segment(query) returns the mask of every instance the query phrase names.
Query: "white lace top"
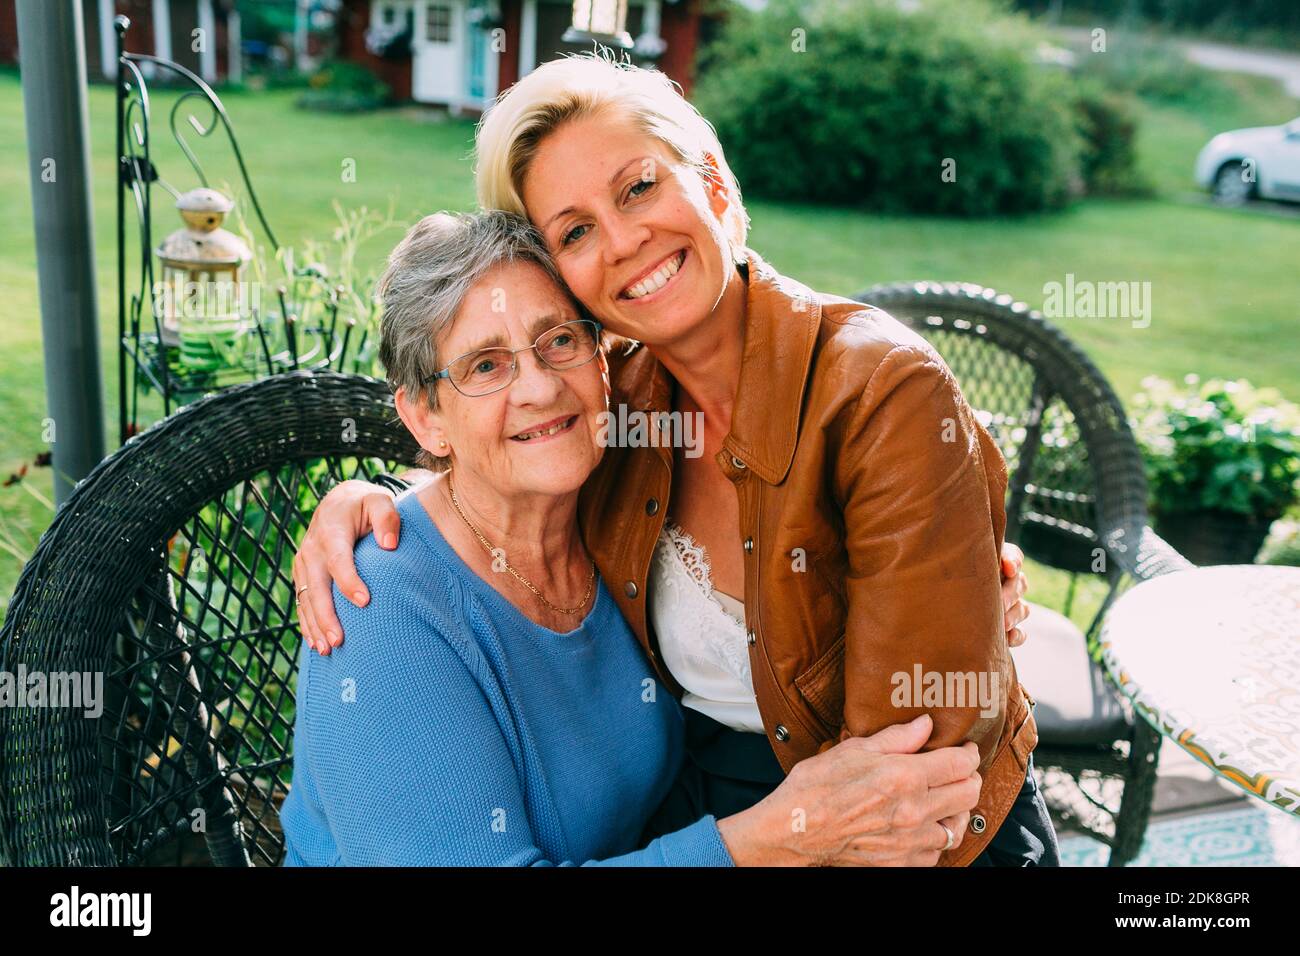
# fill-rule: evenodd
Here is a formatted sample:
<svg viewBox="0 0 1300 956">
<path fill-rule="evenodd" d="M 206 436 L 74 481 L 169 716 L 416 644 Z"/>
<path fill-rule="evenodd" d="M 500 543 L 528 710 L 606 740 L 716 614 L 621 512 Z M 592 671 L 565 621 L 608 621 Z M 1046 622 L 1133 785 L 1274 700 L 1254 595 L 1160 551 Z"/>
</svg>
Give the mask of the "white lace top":
<svg viewBox="0 0 1300 956">
<path fill-rule="evenodd" d="M 764 732 L 753 688 L 742 601 L 713 589 L 706 551 L 670 520 L 666 522 L 656 546 L 650 571 L 649 604 L 650 624 L 655 630 L 664 663 L 684 689 L 683 704 L 739 731 Z"/>
</svg>

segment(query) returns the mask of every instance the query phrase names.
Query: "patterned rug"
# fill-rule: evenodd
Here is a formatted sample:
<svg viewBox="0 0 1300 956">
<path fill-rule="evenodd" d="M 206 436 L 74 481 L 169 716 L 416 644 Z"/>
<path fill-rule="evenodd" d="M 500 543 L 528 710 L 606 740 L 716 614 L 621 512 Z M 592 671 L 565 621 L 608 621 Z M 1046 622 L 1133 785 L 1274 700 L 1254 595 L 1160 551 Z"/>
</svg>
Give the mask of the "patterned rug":
<svg viewBox="0 0 1300 956">
<path fill-rule="evenodd" d="M 1151 867 L 1178 866 L 1300 866 L 1300 818 L 1261 805 L 1199 814 L 1154 822 L 1149 826 L 1139 856 L 1129 865 Z M 1066 866 L 1105 866 L 1110 849 L 1087 837 L 1072 835 L 1059 838 L 1062 864 Z"/>
</svg>

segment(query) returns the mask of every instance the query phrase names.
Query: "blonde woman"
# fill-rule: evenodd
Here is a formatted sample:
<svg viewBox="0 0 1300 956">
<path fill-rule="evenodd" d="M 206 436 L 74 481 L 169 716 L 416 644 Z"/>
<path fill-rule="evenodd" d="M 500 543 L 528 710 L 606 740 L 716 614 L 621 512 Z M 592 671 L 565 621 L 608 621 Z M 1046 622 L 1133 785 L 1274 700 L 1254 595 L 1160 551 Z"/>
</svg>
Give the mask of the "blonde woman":
<svg viewBox="0 0 1300 956">
<path fill-rule="evenodd" d="M 705 813 L 641 846 L 644 823 L 670 789 L 683 759 L 683 710 L 671 695 L 650 693 L 653 670 L 597 571 L 578 530 L 577 495 L 606 450 L 596 440 L 610 395 L 599 327 L 567 293 L 542 242 L 524 218 L 499 212 L 426 216 L 395 249 L 381 285 L 385 307 L 380 350 L 400 418 L 422 447 L 434 455 L 438 476 L 395 502 L 405 524 L 400 546 L 386 554 L 369 539 L 356 548 L 356 561 L 376 597 L 366 609 L 335 599 L 352 639 L 328 657 L 304 651 L 297 684 L 292 787 L 281 811 L 288 866 L 373 865 L 525 865 L 712 866 L 870 862 L 879 852 L 882 832 L 916 849 L 916 863 L 933 857 L 938 826 L 913 807 L 915 792 L 879 799 L 892 774 L 898 728 L 845 744 L 804 763 L 758 805 L 718 817 Z M 956 814 L 976 796 L 974 746 L 969 744 L 908 759 L 908 772 L 925 771 L 923 795 L 937 814 Z M 819 823 L 815 833 L 796 834 L 789 826 L 793 807 Z M 495 544 L 508 547 L 510 574 L 496 573 Z"/>
<path fill-rule="evenodd" d="M 687 762 L 644 836 L 668 832 L 710 813 L 720 817 L 760 802 L 800 763 L 844 741 L 928 714 L 934 729 L 918 750 L 978 744 L 980 791 L 971 807 L 931 828 L 940 865 L 1056 863 L 1055 837 L 1032 775 L 1031 751 L 1038 740 L 1029 698 L 1017 680 L 1007 644 L 1021 642 L 1025 583 L 1017 550 L 1003 544 L 1006 466 L 940 357 L 926 342 L 878 309 L 811 289 L 777 272 L 747 245 L 749 217 L 713 129 L 663 75 L 592 55 L 547 62 L 506 92 L 482 120 L 477 137 L 477 191 L 481 206 L 525 215 L 535 225 L 570 292 L 602 326 L 633 344 L 611 357 L 612 409 L 669 425 L 667 442 L 613 428 L 602 463 L 583 487 L 579 513 L 585 544 L 661 681 L 685 706 Z M 381 547 L 395 546 L 400 528 L 389 495 L 371 486 L 351 482 L 334 489 L 318 511 L 295 564 L 305 638 L 325 654 L 343 641 L 330 599 L 331 578 L 359 606 L 369 598 L 351 560 L 353 542 L 373 529 Z M 919 684 L 970 688 L 971 695 L 928 697 Z M 882 847 L 877 862 L 915 861 L 901 846 Z M 699 442 L 688 446 L 686 422 L 698 423 Z"/>
</svg>

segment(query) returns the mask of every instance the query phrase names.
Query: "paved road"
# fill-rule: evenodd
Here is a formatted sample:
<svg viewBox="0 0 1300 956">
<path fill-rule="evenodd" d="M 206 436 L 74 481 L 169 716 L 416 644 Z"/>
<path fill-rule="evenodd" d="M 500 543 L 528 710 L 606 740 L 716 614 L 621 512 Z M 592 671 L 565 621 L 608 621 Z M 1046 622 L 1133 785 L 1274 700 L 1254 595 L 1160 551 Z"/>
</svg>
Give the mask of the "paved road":
<svg viewBox="0 0 1300 956">
<path fill-rule="evenodd" d="M 1300 98 L 1300 54 L 1274 50 L 1245 48 L 1205 42 L 1188 42 L 1180 44 L 1191 61 L 1207 68 L 1220 71 L 1248 73 L 1273 77 L 1281 81 L 1289 95 Z"/>
<path fill-rule="evenodd" d="M 1174 41 L 1181 47 L 1192 62 L 1213 70 L 1271 76 L 1282 82 L 1288 94 L 1300 99 L 1300 54 L 1282 50 L 1243 47 L 1224 44 L 1195 41 Z M 1071 46 L 1086 45 L 1090 40 L 1090 31 L 1082 28 L 1063 27 L 1056 30 Z"/>
</svg>

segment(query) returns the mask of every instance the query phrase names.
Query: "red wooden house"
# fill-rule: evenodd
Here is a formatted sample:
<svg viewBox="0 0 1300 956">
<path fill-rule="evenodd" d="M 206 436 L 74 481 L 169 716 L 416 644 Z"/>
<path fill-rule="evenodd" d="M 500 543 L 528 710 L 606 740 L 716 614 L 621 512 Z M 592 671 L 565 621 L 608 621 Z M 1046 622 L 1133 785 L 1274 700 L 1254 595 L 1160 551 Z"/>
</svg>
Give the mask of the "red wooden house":
<svg viewBox="0 0 1300 956">
<path fill-rule="evenodd" d="M 569 44 L 562 39 L 572 17 L 572 0 L 343 0 L 339 21 L 341 55 L 371 68 L 391 87 L 398 98 L 447 106 L 457 112 L 479 112 L 500 92 L 541 63 L 563 53 L 590 48 L 590 44 Z M 629 0 L 626 29 L 637 44 L 630 54 L 637 63 L 652 63 L 689 91 L 693 77 L 693 65 L 701 31 L 710 25 L 701 11 L 701 0 Z"/>
<path fill-rule="evenodd" d="M 236 0 L 80 0 L 83 20 L 87 75 L 89 80 L 112 79 L 115 71 L 115 36 L 112 23 L 117 14 L 125 15 L 132 21 L 127 48 L 134 52 L 151 54 L 180 63 L 210 83 L 240 78 L 240 22 Z M 0 62 L 14 63 L 19 60 L 14 0 L 0 0 Z"/>
<path fill-rule="evenodd" d="M 457 113 L 479 113 L 499 93 L 540 64 L 559 55 L 589 49 L 591 44 L 566 43 L 563 38 L 574 14 L 572 0 L 79 0 L 82 6 L 88 79 L 110 79 L 115 75 L 113 17 L 121 13 L 131 18 L 128 49 L 177 61 L 212 84 L 242 78 L 241 14 L 257 3 L 274 3 L 293 14 L 294 31 L 283 38 L 283 60 L 310 71 L 334 46 L 339 57 L 367 66 L 390 86 L 396 99 L 445 106 Z M 641 65 L 654 65 L 690 92 L 697 46 L 720 14 L 705 14 L 706 0 L 628 0 L 626 29 L 635 42 L 630 56 Z M 16 62 L 19 57 L 13 0 L 0 0 L 0 62 Z M 709 2 L 710 9 L 724 9 L 719 3 Z"/>
</svg>

